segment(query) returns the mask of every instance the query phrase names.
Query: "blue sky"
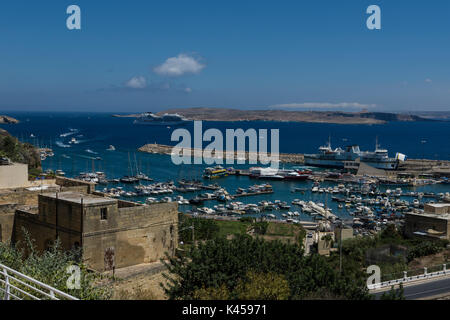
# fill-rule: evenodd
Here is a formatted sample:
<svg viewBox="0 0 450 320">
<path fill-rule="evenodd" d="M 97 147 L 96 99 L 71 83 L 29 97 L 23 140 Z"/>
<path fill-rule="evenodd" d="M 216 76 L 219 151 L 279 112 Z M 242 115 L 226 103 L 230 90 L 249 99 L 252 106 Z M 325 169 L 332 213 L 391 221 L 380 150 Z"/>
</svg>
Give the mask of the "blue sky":
<svg viewBox="0 0 450 320">
<path fill-rule="evenodd" d="M 359 110 L 363 107 L 382 111 L 450 110 L 450 2 L 446 0 L 420 1 L 397 0 L 393 1 L 335 0 L 297 1 L 210 1 L 105 1 L 63 0 L 29 1 L 15 0 L 2 3 L 0 15 L 0 110 L 154 111 L 175 107 L 288 108 Z M 76 3 L 81 9 L 81 30 L 67 30 L 66 25 L 66 7 Z M 380 5 L 382 30 L 366 29 L 366 8 L 372 4 Z"/>
</svg>

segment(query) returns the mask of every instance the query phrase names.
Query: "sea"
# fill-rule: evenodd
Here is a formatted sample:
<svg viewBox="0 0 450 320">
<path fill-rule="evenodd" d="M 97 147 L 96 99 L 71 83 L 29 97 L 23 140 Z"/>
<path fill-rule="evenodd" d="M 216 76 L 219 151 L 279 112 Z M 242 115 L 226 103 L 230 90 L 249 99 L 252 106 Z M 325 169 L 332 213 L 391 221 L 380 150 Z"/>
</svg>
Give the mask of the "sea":
<svg viewBox="0 0 450 320">
<path fill-rule="evenodd" d="M 48 147 L 53 149 L 55 155 L 42 162 L 43 169 L 63 170 L 68 177 L 76 177 L 82 172 L 104 171 L 108 178 L 117 178 L 141 171 L 157 181 L 176 181 L 182 178 L 189 179 L 201 179 L 203 170 L 209 165 L 175 165 L 168 155 L 141 153 L 137 149 L 147 143 L 174 145 L 179 142 L 171 141 L 172 132 L 179 127 L 142 125 L 133 123 L 133 118 L 120 118 L 108 113 L 31 112 L 8 112 L 7 114 L 19 120 L 19 124 L 4 124 L 0 126 L 24 142 L 28 142 L 40 147 Z M 362 150 L 374 150 L 376 138 L 383 149 L 389 149 L 389 155 L 393 157 L 398 152 L 405 154 L 408 158 L 423 159 L 450 160 L 450 121 L 400 122 L 390 122 L 385 124 L 363 125 L 349 125 L 317 123 L 280 122 L 258 121 L 218 122 L 203 121 L 203 132 L 210 128 L 215 128 L 223 132 L 227 129 L 275 129 L 279 129 L 279 152 L 284 153 L 316 153 L 319 146 L 324 145 L 331 139 L 332 148 L 354 144 L 358 144 Z M 288 202 L 297 199 L 326 203 L 341 218 L 349 218 L 349 212 L 343 209 L 339 209 L 328 193 L 310 193 L 311 181 L 269 181 L 274 190 L 273 194 L 239 198 L 238 201 L 246 203 L 257 203 L 262 200 L 279 200 Z M 263 181 L 256 180 L 243 176 L 229 176 L 204 183 L 218 183 L 233 195 L 238 187 L 245 188 Z M 437 184 L 408 189 L 404 191 L 443 192 L 450 192 L 450 184 Z M 304 194 L 292 192 L 296 188 L 308 188 Z M 193 134 L 193 124 L 189 123 L 183 127 Z M 184 198 L 192 198 L 199 193 L 183 193 Z M 184 211 L 193 209 L 190 205 L 182 205 L 179 210 Z M 233 168 L 242 169 L 254 165 L 239 165 L 234 164 Z M 218 203 L 205 201 L 205 206 L 211 207 Z M 302 214 L 301 220 L 311 220 L 310 216 Z M 135 201 L 145 202 L 145 197 L 136 197 Z M 104 186 L 98 185 L 99 190 L 117 185 Z M 107 151 L 110 145 L 115 146 L 115 151 Z M 300 167 L 286 164 L 285 169 Z M 134 189 L 129 185 L 123 185 L 124 189 Z M 78 143 L 69 143 L 73 137 Z M 322 183 L 324 187 L 333 185 L 328 183 Z M 142 182 L 148 184 L 153 182 Z"/>
</svg>

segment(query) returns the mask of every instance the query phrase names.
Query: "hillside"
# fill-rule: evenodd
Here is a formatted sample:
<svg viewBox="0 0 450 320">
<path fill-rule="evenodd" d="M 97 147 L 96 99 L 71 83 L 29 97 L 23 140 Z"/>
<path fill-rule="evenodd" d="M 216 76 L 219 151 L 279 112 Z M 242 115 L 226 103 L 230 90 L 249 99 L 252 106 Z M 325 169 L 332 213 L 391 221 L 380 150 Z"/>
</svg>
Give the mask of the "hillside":
<svg viewBox="0 0 450 320">
<path fill-rule="evenodd" d="M 0 124 L 16 124 L 20 122 L 16 119 L 9 116 L 4 115 L 0 115 Z"/>
<path fill-rule="evenodd" d="M 157 114 L 170 113 L 177 113 L 184 116 L 189 119 L 194 120 L 217 121 L 286 121 L 299 122 L 322 123 L 351 124 L 381 124 L 392 121 L 432 121 L 415 115 L 390 113 L 376 112 L 352 112 L 330 111 L 297 111 L 275 110 L 244 110 L 217 108 L 179 108 L 177 109 L 170 109 Z"/>
<path fill-rule="evenodd" d="M 28 164 L 29 169 L 40 169 L 41 167 L 40 155 L 36 148 L 32 145 L 27 143 L 22 143 L 18 141 L 18 139 L 10 135 L 6 130 L 0 129 L 0 156 L 4 157 L 8 157 L 11 161 L 15 162 L 24 163 Z"/>
</svg>

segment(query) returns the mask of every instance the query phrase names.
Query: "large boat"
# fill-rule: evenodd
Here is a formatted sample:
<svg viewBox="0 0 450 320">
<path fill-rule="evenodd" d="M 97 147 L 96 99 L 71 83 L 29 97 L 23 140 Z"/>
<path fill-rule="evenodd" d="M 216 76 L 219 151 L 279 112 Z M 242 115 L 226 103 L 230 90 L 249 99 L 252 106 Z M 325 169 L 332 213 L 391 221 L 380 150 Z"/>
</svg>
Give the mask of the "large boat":
<svg viewBox="0 0 450 320">
<path fill-rule="evenodd" d="M 399 161 L 398 156 L 395 158 L 390 158 L 388 155 L 388 150 L 384 149 L 380 149 L 377 138 L 375 151 L 361 151 L 358 145 L 353 145 L 347 146 L 343 149 L 339 147 L 334 149 L 331 148 L 331 143 L 329 140 L 328 145 L 319 147 L 319 153 L 315 154 L 304 154 L 304 161 L 305 165 L 319 167 L 336 168 L 343 169 L 345 161 L 354 161 L 359 158 L 360 162 L 365 163 L 375 168 L 389 170 L 395 170 L 398 166 Z"/>
<path fill-rule="evenodd" d="M 390 158 L 388 155 L 388 150 L 382 148 L 381 150 L 377 140 L 375 151 L 371 151 L 361 152 L 360 161 L 365 163 L 373 167 L 380 169 L 389 170 L 393 170 L 397 169 L 399 161 L 397 155 L 397 158 Z"/>
<path fill-rule="evenodd" d="M 213 179 L 217 178 L 224 177 L 228 176 L 228 171 L 222 167 L 221 166 L 218 166 L 214 167 L 209 167 L 204 170 L 203 178 L 206 179 Z"/>
<path fill-rule="evenodd" d="M 269 180 L 298 180 L 303 181 L 307 179 L 310 175 L 312 171 L 303 171 L 287 169 L 264 168 L 260 167 L 253 167 L 249 169 L 250 177 L 255 178 Z"/>
<path fill-rule="evenodd" d="M 141 114 L 134 122 L 135 124 L 156 125 L 181 125 L 185 124 L 190 121 L 182 116 L 178 114 L 168 114 L 166 113 L 160 116 L 150 112 L 148 112 Z"/>
</svg>

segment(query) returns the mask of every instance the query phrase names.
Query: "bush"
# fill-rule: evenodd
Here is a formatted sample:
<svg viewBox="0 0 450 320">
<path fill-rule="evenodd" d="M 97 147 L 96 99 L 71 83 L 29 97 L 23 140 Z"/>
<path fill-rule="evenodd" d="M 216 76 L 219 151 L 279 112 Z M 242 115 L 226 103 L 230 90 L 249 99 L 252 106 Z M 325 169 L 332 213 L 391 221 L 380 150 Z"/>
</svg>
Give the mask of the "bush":
<svg viewBox="0 0 450 320">
<path fill-rule="evenodd" d="M 180 214 L 179 217 L 180 224 L 179 227 L 180 232 L 179 233 L 180 241 L 186 242 L 192 242 L 192 237 L 193 233 L 192 230 L 192 226 L 194 226 L 194 234 L 195 240 L 209 240 L 214 238 L 218 236 L 219 231 L 219 227 L 216 221 L 210 219 L 196 218 L 192 218 L 184 214 Z"/>
<path fill-rule="evenodd" d="M 424 241 L 413 247 L 410 250 L 407 257 L 408 261 L 409 262 L 417 258 L 424 256 L 435 254 L 441 252 L 445 247 L 441 246 L 443 244 L 438 242 Z"/>
<path fill-rule="evenodd" d="M 166 256 L 167 261 L 162 260 L 169 272 L 163 275 L 168 281 L 164 288 L 166 295 L 171 299 L 192 299 L 199 296 L 199 289 L 211 290 L 218 289 L 224 284 L 232 298 L 249 297 L 249 292 L 253 292 L 254 296 L 269 296 L 260 291 L 262 278 L 261 274 L 269 274 L 281 276 L 288 282 L 289 292 L 286 297 L 283 290 L 275 291 L 279 293 L 279 297 L 291 299 L 302 299 L 320 290 L 328 292 L 336 296 L 340 296 L 350 299 L 369 299 L 365 281 L 365 275 L 361 269 L 352 274 L 339 274 L 328 261 L 326 257 L 315 255 L 304 257 L 302 248 L 298 245 L 292 244 L 284 244 L 279 241 L 265 241 L 261 239 L 254 239 L 248 236 L 236 236 L 233 240 L 215 239 L 191 247 L 185 251 L 177 250 L 174 257 Z M 252 270 L 257 276 L 251 276 L 247 271 Z"/>
<path fill-rule="evenodd" d="M 290 292 L 289 284 L 283 275 L 279 275 L 272 272 L 264 273 L 259 273 L 251 271 L 246 274 L 246 280 L 241 280 L 236 287 L 236 292 L 238 299 L 245 300 L 284 300 L 288 299 Z"/>
<path fill-rule="evenodd" d="M 0 261 L 7 266 L 35 279 L 49 285 L 54 287 L 59 290 L 84 300 L 90 300 L 109 299 L 111 295 L 109 288 L 96 286 L 96 283 L 101 279 L 100 275 L 88 271 L 85 265 L 79 262 L 80 252 L 77 250 L 64 251 L 60 246 L 60 242 L 57 240 L 50 249 L 42 253 L 38 253 L 35 249 L 33 242 L 26 233 L 25 251 L 17 247 L 7 243 L 0 242 Z M 80 282 L 80 289 L 69 289 L 67 285 L 71 274 L 67 272 L 67 268 L 73 265 L 77 266 L 81 269 Z M 25 291 L 30 292 L 29 288 L 20 284 L 15 284 Z M 25 257 L 24 251 L 28 253 Z M 46 299 L 43 295 L 41 298 Z"/>
<path fill-rule="evenodd" d="M 262 221 L 260 222 L 256 222 L 253 224 L 253 228 L 255 232 L 256 233 L 262 235 L 266 234 L 268 227 L 269 223 L 266 221 Z"/>
</svg>

